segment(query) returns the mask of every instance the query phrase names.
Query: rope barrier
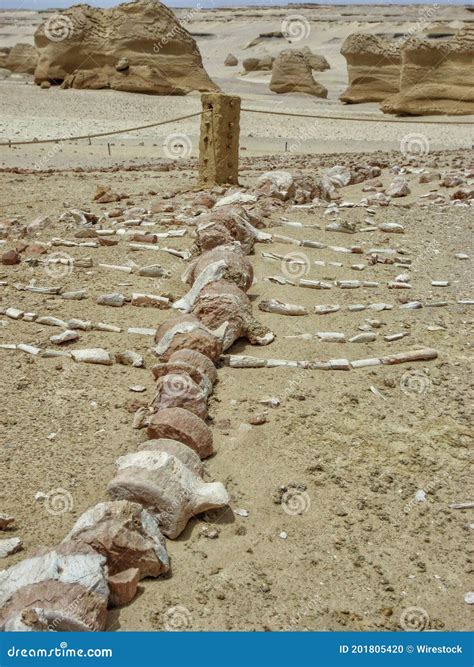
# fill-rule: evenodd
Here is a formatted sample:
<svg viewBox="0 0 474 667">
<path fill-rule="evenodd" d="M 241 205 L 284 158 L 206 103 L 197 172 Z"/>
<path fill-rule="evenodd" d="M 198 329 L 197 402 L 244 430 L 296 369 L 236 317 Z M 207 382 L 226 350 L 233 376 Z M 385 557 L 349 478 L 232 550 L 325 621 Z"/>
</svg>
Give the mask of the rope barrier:
<svg viewBox="0 0 474 667">
<path fill-rule="evenodd" d="M 360 122 L 377 122 L 388 123 L 411 124 L 415 124 L 450 125 L 474 125 L 474 121 L 453 121 L 443 122 L 420 120 L 412 120 L 408 121 L 389 118 L 365 118 L 335 115 L 329 116 L 298 113 L 281 112 L 242 108 L 241 111 L 244 112 L 266 114 L 284 116 L 303 118 L 309 118 L 331 120 L 342 120 Z"/>
<path fill-rule="evenodd" d="M 108 136 L 127 133 L 163 125 L 199 116 L 206 112 L 201 111 L 195 113 L 155 123 L 125 129 L 106 132 L 59 138 L 51 139 L 35 140 L 10 142 L 4 142 L 0 143 L 0 146 L 26 145 L 33 144 L 56 143 Z"/>
</svg>

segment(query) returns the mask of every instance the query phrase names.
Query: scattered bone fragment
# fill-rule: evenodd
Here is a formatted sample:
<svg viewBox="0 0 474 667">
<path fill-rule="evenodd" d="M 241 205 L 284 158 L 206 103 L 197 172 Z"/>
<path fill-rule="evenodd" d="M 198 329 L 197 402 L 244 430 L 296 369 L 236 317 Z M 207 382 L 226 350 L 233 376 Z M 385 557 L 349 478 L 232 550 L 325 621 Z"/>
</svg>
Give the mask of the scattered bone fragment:
<svg viewBox="0 0 474 667">
<path fill-rule="evenodd" d="M 395 280 L 396 281 L 389 281 L 387 285 L 389 289 L 410 289 L 412 288 L 411 284 L 407 282 L 403 282 Z"/>
<path fill-rule="evenodd" d="M 122 330 L 119 326 L 106 323 L 100 323 L 100 322 L 92 325 L 92 329 L 100 331 L 116 333 L 120 333 Z"/>
<path fill-rule="evenodd" d="M 165 297 L 157 295 L 141 293 L 133 293 L 131 299 L 131 305 L 139 307 L 150 307 L 163 309 L 164 308 L 168 308 L 170 303 L 169 299 Z"/>
<path fill-rule="evenodd" d="M 133 335 L 137 335 L 150 336 L 154 337 L 156 334 L 157 330 L 152 328 L 138 327 L 130 327 L 127 329 L 127 333 Z"/>
<path fill-rule="evenodd" d="M 54 335 L 50 337 L 50 341 L 55 344 L 60 345 L 79 339 L 79 334 L 75 331 L 67 329 L 60 334 Z"/>
<path fill-rule="evenodd" d="M 0 515 L 0 530 L 4 531 L 9 529 L 13 527 L 15 523 L 15 518 L 12 516 L 2 513 Z"/>
<path fill-rule="evenodd" d="M 22 549 L 22 540 L 17 537 L 11 537 L 13 538 L 0 539 L 0 559 L 7 558 L 7 557 L 16 553 Z"/>
<path fill-rule="evenodd" d="M 47 316 L 41 316 L 36 319 L 36 323 L 38 324 L 50 326 L 55 326 L 67 329 L 69 325 L 65 321 L 55 317 Z"/>
<path fill-rule="evenodd" d="M 140 578 L 140 572 L 138 568 L 130 568 L 114 575 L 109 575 L 108 579 L 109 593 L 109 607 L 119 607 L 130 603 L 135 598 L 137 591 Z"/>
<path fill-rule="evenodd" d="M 388 342 L 393 342 L 397 340 L 399 340 L 407 336 L 409 332 L 401 332 L 397 333 L 384 336 L 384 340 Z"/>
<path fill-rule="evenodd" d="M 392 364 L 405 363 L 415 361 L 426 361 L 434 359 L 438 357 L 438 351 L 432 348 L 424 348 L 422 349 L 406 352 L 395 353 L 388 356 L 381 357 L 382 364 Z"/>
<path fill-rule="evenodd" d="M 105 294 L 98 296 L 96 302 L 100 305 L 104 305 L 114 307 L 122 307 L 125 302 L 125 296 L 120 293 L 108 293 L 110 294 Z"/>
<path fill-rule="evenodd" d="M 88 349 L 72 350 L 71 353 L 72 358 L 77 362 L 105 365 L 112 365 L 113 361 L 109 353 L 105 350 L 101 348 L 90 348 Z"/>
<path fill-rule="evenodd" d="M 258 304 L 259 310 L 266 312 L 294 316 L 308 315 L 307 309 L 303 306 L 298 305 L 294 304 L 290 304 L 282 302 L 276 299 L 270 299 L 262 301 Z"/>
<path fill-rule="evenodd" d="M 13 307 L 10 307 L 6 309 L 4 314 L 8 317 L 15 320 L 18 320 L 22 318 L 25 312 L 21 310 Z"/>
<path fill-rule="evenodd" d="M 159 265 L 155 264 L 151 265 L 140 267 L 138 271 L 138 275 L 146 277 L 170 277 L 170 272 L 166 270 Z"/>
<path fill-rule="evenodd" d="M 363 368 L 368 367 L 377 366 L 381 364 L 381 360 L 378 358 L 369 358 L 367 359 L 355 360 L 351 361 L 351 366 L 354 368 Z"/>
<path fill-rule="evenodd" d="M 67 300 L 81 300 L 87 298 L 87 293 L 85 289 L 81 289 L 81 290 L 70 291 L 61 293 L 61 298 Z"/>
<path fill-rule="evenodd" d="M 340 306 L 335 304 L 333 305 L 325 305 L 322 304 L 314 306 L 314 312 L 318 314 L 326 314 L 336 312 L 340 310 Z"/>
<path fill-rule="evenodd" d="M 433 280 L 430 284 L 434 287 L 446 287 L 450 285 L 450 282 L 445 280 Z"/>
<path fill-rule="evenodd" d="M 315 289 L 331 289 L 333 284 L 318 280 L 300 279 L 298 283 L 300 287 L 305 287 Z"/>
<path fill-rule="evenodd" d="M 118 352 L 115 356 L 116 362 L 127 366 L 131 366 L 137 368 L 144 368 L 144 360 L 142 356 L 136 352 L 131 350 L 127 350 L 123 352 Z"/>
<path fill-rule="evenodd" d="M 127 273 L 132 273 L 133 269 L 132 267 L 125 265 L 115 265 L 103 264 L 99 263 L 98 266 L 99 268 L 103 268 L 108 270 L 112 270 L 119 271 Z"/>
<path fill-rule="evenodd" d="M 349 339 L 350 344 L 351 343 L 365 343 L 372 342 L 376 340 L 376 334 L 372 332 L 366 332 L 364 333 L 358 334 Z"/>
<path fill-rule="evenodd" d="M 382 394 L 375 386 L 371 385 L 369 388 L 372 393 L 379 398 L 383 400 L 387 400 L 387 397 Z"/>
<path fill-rule="evenodd" d="M 87 331 L 92 330 L 93 326 L 92 323 L 93 322 L 76 319 L 72 319 L 67 322 L 67 328 L 70 329 L 77 329 Z"/>
<path fill-rule="evenodd" d="M 26 344 L 18 344 L 16 347 L 17 349 L 29 354 L 36 356 L 41 352 L 41 349 L 35 346 Z"/>
<path fill-rule="evenodd" d="M 387 223 L 383 223 L 379 224 L 378 229 L 383 232 L 390 233 L 404 233 L 404 227 L 400 224 L 396 223 L 386 222 Z"/>
</svg>

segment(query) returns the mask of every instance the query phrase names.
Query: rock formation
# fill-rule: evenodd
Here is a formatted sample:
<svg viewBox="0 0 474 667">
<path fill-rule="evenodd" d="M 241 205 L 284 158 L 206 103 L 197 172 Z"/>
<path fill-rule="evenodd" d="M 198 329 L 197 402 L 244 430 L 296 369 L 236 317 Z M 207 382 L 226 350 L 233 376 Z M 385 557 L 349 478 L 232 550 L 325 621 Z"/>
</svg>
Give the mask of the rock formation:
<svg viewBox="0 0 474 667">
<path fill-rule="evenodd" d="M 305 93 L 326 99 L 328 92 L 326 88 L 313 79 L 311 68 L 306 57 L 301 51 L 291 50 L 283 50 L 273 64 L 272 71 L 272 77 L 270 83 L 270 90 L 276 93 L 287 93 L 292 92 Z"/>
<path fill-rule="evenodd" d="M 238 65 L 238 60 L 234 55 L 229 53 L 226 58 L 224 62 L 224 65 L 228 67 L 233 67 Z"/>
<path fill-rule="evenodd" d="M 374 35 L 355 33 L 346 38 L 341 49 L 341 53 L 347 61 L 348 77 L 348 87 L 340 97 L 340 100 L 349 104 L 371 102 L 381 102 L 389 96 L 398 92 L 401 66 L 401 53 L 399 43 Z"/>
<path fill-rule="evenodd" d="M 178 22 L 172 11 L 156 0 L 138 0 L 107 9 L 103 9 L 82 5 L 76 5 L 62 12 L 59 17 L 63 29 L 62 40 L 51 39 L 52 28 L 46 20 L 35 32 L 35 42 L 40 57 L 34 74 L 37 83 L 47 80 L 53 82 L 63 82 L 63 87 L 100 89 L 111 88 L 123 91 L 162 94 L 185 94 L 192 90 L 205 91 L 218 89 L 204 70 L 200 53 L 194 39 Z"/>
<path fill-rule="evenodd" d="M 330 69 L 330 65 L 324 56 L 313 53 L 309 47 L 305 46 L 301 50 L 310 67 L 314 71 L 324 71 Z"/>
<path fill-rule="evenodd" d="M 455 36 L 444 39 L 412 38 L 405 43 L 402 52 L 402 61 L 399 92 L 383 101 L 381 108 L 384 113 L 423 115 L 437 115 L 442 114 L 453 115 L 474 114 L 474 28 L 459 31 Z"/>
<path fill-rule="evenodd" d="M 270 56 L 265 56 L 261 58 L 256 57 L 252 57 L 244 59 L 242 64 L 246 72 L 257 71 L 269 71 L 272 69 L 272 65 L 275 59 Z"/>
<path fill-rule="evenodd" d="M 4 64 L 2 66 L 14 73 L 21 73 L 34 74 L 38 60 L 38 51 L 31 45 L 22 43 L 18 43 L 11 49 L 4 60 Z"/>
</svg>

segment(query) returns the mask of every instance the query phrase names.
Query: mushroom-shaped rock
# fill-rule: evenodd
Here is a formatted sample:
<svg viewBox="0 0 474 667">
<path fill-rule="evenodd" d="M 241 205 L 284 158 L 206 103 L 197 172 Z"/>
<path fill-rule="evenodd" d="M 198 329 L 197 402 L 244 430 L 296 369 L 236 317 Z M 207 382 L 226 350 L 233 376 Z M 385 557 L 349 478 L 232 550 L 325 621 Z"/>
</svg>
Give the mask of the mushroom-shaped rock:
<svg viewBox="0 0 474 667">
<path fill-rule="evenodd" d="M 205 511 L 225 507 L 230 500 L 222 483 L 205 483 L 176 457 L 165 452 L 148 451 L 143 450 L 119 458 L 116 464 L 118 473 L 108 486 L 108 492 L 113 498 L 133 500 L 147 507 L 157 518 L 163 533 L 174 540 L 184 529 L 190 518 Z"/>
<path fill-rule="evenodd" d="M 164 409 L 178 407 L 188 410 L 202 419 L 206 418 L 208 413 L 206 392 L 194 381 L 190 375 L 184 372 L 177 373 L 169 373 L 159 378 L 157 384 L 156 391 L 151 404 L 151 409 L 155 412 Z"/>
<path fill-rule="evenodd" d="M 186 314 L 171 319 L 162 324 L 158 329 L 155 336 L 155 340 L 157 344 L 153 351 L 155 355 L 164 360 L 168 360 L 172 354 L 178 350 L 185 348 L 195 350 L 206 356 L 212 360 L 217 360 L 222 352 L 222 343 L 219 337 L 219 332 L 212 332 L 208 329 L 193 315 Z"/>
<path fill-rule="evenodd" d="M 353 33 L 346 38 L 341 48 L 341 54 L 346 58 L 348 75 L 348 87 L 340 97 L 341 101 L 351 104 L 370 102 L 380 102 L 399 90 L 401 63 L 401 54 L 400 41 L 376 35 L 359 33 Z"/>
<path fill-rule="evenodd" d="M 107 569 L 105 557 L 95 552 L 89 546 L 80 547 L 76 545 L 60 545 L 53 550 L 44 552 L 19 562 L 6 570 L 0 571 L 0 630 L 11 629 L 23 624 L 25 629 L 57 631 L 101 631 L 105 629 L 109 591 L 107 583 Z"/>
<path fill-rule="evenodd" d="M 329 64 L 325 57 L 321 55 L 313 53 L 309 47 L 305 45 L 301 50 L 303 54 L 311 69 L 315 71 L 324 71 L 331 68 Z"/>
<path fill-rule="evenodd" d="M 89 509 L 79 518 L 63 542 L 86 543 L 99 553 L 106 557 L 110 575 L 132 568 L 139 568 L 140 578 L 151 576 L 155 577 L 169 571 L 169 560 L 164 539 L 153 516 L 136 503 L 121 501 L 119 502 L 102 502 Z"/>
<path fill-rule="evenodd" d="M 158 439 L 148 440 L 141 444 L 138 448 L 141 452 L 143 450 L 152 451 L 165 452 L 174 456 L 180 460 L 185 465 L 196 475 L 199 477 L 203 476 L 204 469 L 201 460 L 195 451 L 180 441 L 164 438 L 160 438 Z"/>
<path fill-rule="evenodd" d="M 187 410 L 182 408 L 170 408 L 161 410 L 150 417 L 147 429 L 147 434 L 150 439 L 170 439 L 179 441 L 185 444 L 197 453 L 202 460 L 214 453 L 212 433 L 210 429 L 203 420 Z"/>
<path fill-rule="evenodd" d="M 309 62 L 305 56 L 301 51 L 289 50 L 283 50 L 273 63 L 272 72 L 272 77 L 270 83 L 270 90 L 276 93 L 304 93 L 323 98 L 327 98 L 328 91 L 324 86 L 314 80 Z"/>
</svg>

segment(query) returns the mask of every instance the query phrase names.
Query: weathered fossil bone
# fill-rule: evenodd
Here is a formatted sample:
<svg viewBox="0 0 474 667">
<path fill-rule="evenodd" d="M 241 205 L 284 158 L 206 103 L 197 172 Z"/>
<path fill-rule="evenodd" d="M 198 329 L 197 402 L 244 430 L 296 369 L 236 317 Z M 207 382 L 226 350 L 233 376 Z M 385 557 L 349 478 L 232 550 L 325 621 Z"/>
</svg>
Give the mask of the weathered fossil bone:
<svg viewBox="0 0 474 667">
<path fill-rule="evenodd" d="M 154 516 L 137 503 L 126 501 L 102 502 L 89 509 L 81 515 L 63 541 L 89 545 L 98 553 L 102 554 L 107 560 L 109 576 L 130 568 L 139 568 L 140 578 L 151 576 L 155 577 L 169 571 L 169 560 L 164 540 Z"/>
<path fill-rule="evenodd" d="M 148 421 L 147 434 L 150 439 L 160 439 L 162 438 L 180 441 L 195 451 L 201 459 L 206 458 L 214 453 L 212 432 L 205 422 L 194 414 L 183 408 L 176 407 L 161 410 L 151 416 Z"/>
<path fill-rule="evenodd" d="M 108 486 L 108 494 L 117 499 L 126 499 L 138 502 L 148 508 L 156 517 L 163 533 L 171 539 L 178 537 L 191 517 L 206 511 L 225 507 L 229 501 L 229 497 L 222 483 L 205 483 L 175 456 L 164 452 L 142 450 L 119 458 L 116 464 L 118 473 Z"/>
<path fill-rule="evenodd" d="M 59 545 L 54 549 L 21 561 L 8 569 L 0 572 L 0 629 L 11 626 L 18 615 L 31 610 L 41 610 L 40 617 L 48 619 L 47 629 L 59 631 L 89 630 L 98 631 L 104 630 L 106 620 L 108 595 L 106 559 L 86 545 L 82 548 L 76 545 Z"/>
<path fill-rule="evenodd" d="M 184 372 L 176 373 L 171 372 L 158 379 L 156 391 L 151 404 L 152 411 L 157 412 L 163 409 L 177 407 L 183 408 L 195 414 L 203 420 L 207 417 L 208 410 L 207 405 L 207 393 L 194 381 L 190 375 Z"/>
<path fill-rule="evenodd" d="M 282 302 L 276 299 L 270 299 L 261 301 L 258 305 L 259 310 L 272 313 L 295 316 L 307 315 L 308 313 L 307 309 L 303 306 L 292 304 Z"/>
<path fill-rule="evenodd" d="M 198 318 L 191 314 L 186 314 L 168 320 L 160 326 L 156 332 L 155 339 L 157 344 L 153 351 L 154 354 L 166 361 L 176 351 L 183 348 L 196 350 L 212 360 L 216 360 L 222 352 L 222 341 L 215 332 L 212 332 L 201 323 Z"/>
</svg>

